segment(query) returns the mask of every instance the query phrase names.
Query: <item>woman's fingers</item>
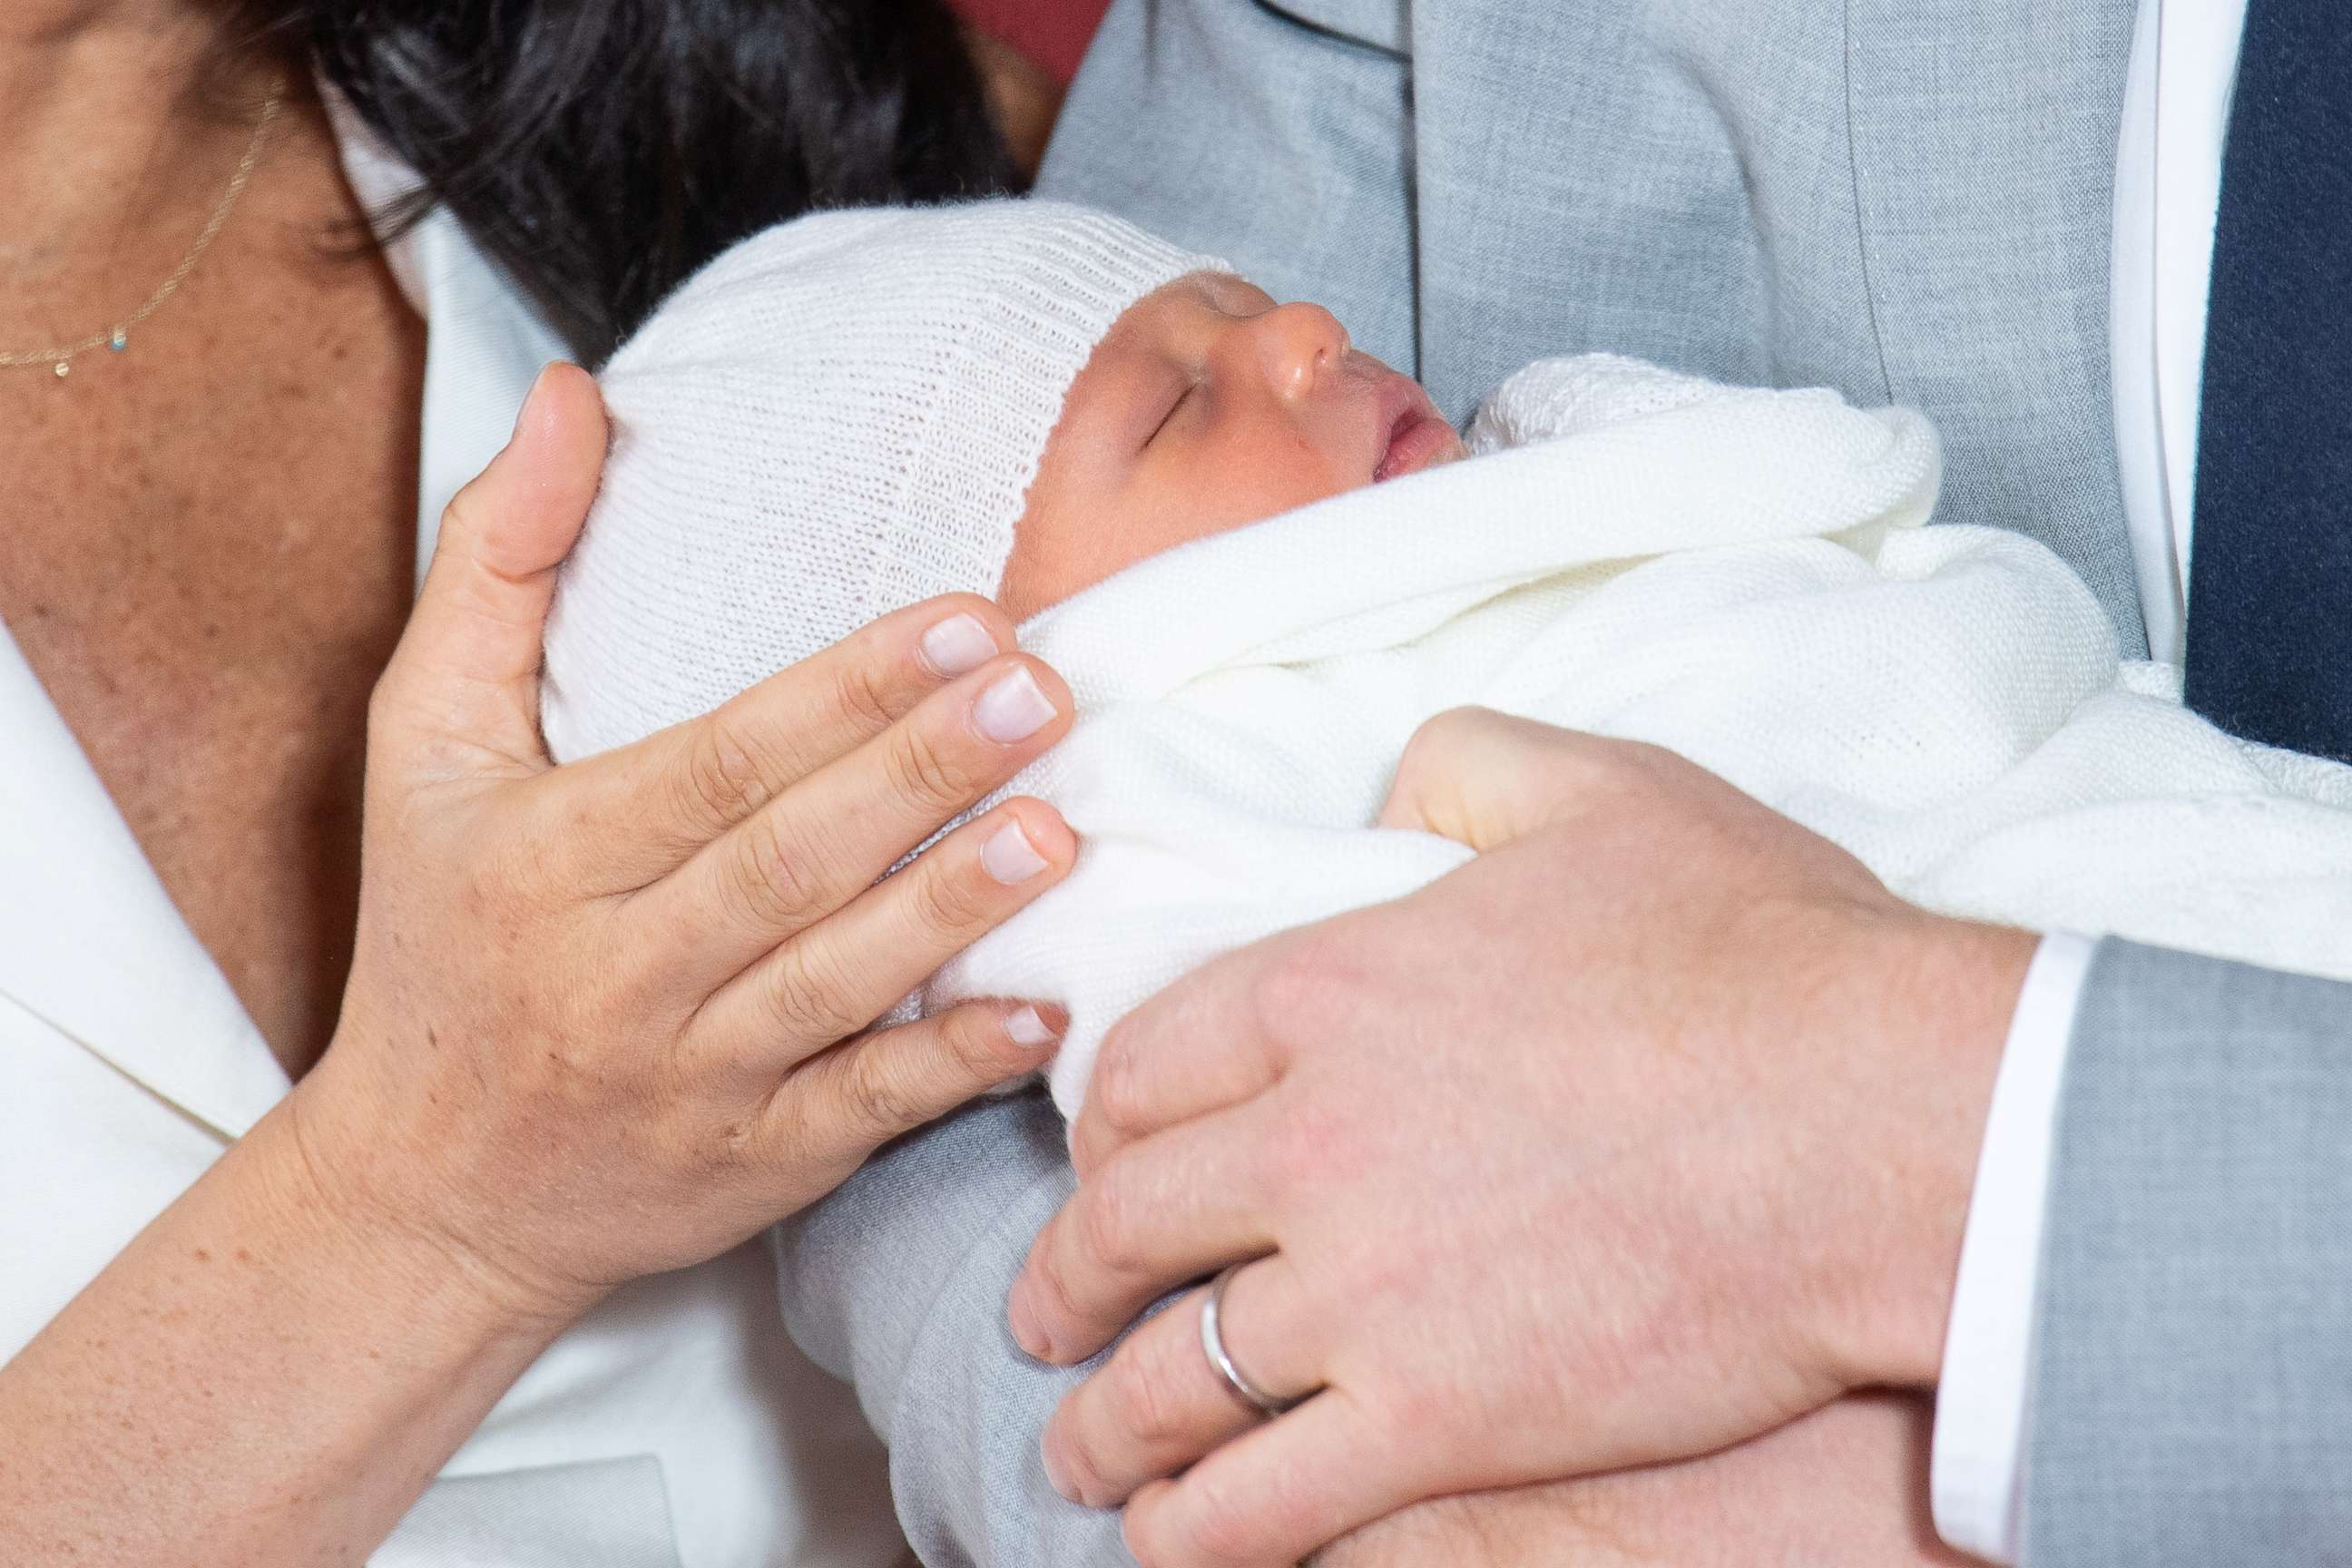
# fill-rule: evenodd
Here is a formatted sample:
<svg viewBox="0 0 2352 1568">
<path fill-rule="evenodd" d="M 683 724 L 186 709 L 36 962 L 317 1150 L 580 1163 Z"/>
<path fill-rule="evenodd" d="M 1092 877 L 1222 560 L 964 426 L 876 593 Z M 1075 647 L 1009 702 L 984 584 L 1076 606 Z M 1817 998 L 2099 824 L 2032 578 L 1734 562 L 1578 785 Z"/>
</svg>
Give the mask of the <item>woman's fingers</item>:
<svg viewBox="0 0 2352 1568">
<path fill-rule="evenodd" d="M 1289 1568 L 1348 1532 L 1421 1499 L 1410 1478 L 1395 1474 L 1394 1455 L 1405 1448 L 1381 1413 L 1360 1410 L 1343 1391 L 1332 1389 L 1210 1454 L 1174 1482 L 1158 1482 L 1139 1490 L 1127 1506 L 1123 1527 L 1127 1543 L 1142 1568 Z"/>
<path fill-rule="evenodd" d="M 543 629 L 558 567 L 578 536 L 598 484 L 608 434 L 601 397 L 592 378 L 576 365 L 547 365 L 527 398 L 508 447 L 451 501 L 443 517 L 432 561 L 409 624 L 378 688 L 371 716 L 402 765 L 426 777 L 459 773 L 487 763 L 521 770 L 544 765 L 538 727 L 538 694 Z"/>
<path fill-rule="evenodd" d="M 1037 1237 L 1008 1298 L 1006 1315 L 1015 1339 L 1031 1355 L 1068 1365 L 1093 1355 L 1166 1291 L 1234 1260 L 1269 1252 L 1276 1246 L 1263 1172 L 1272 1137 L 1255 1101 L 1178 1127 L 1124 1149 L 1093 1171 Z"/>
<path fill-rule="evenodd" d="M 689 1039 L 698 1050 L 760 1074 L 781 1078 L 803 1060 L 866 1027 L 946 962 L 1056 883 L 1074 862 L 1077 842 L 1057 813 L 1042 802 L 1020 797 L 1004 803 L 948 836 L 898 873 L 772 952 L 709 996 L 691 1026 Z"/>
<path fill-rule="evenodd" d="M 974 1001 L 931 1016 L 847 1041 L 797 1068 L 778 1089 L 767 1112 L 770 1130 L 783 1148 L 835 1153 L 845 1165 L 854 1165 L 878 1145 L 940 1117 L 975 1096 L 1042 1067 L 1061 1041 L 1067 1018 L 1057 1009 L 1006 1001 Z"/>
<path fill-rule="evenodd" d="M 792 786 L 664 879 L 636 895 L 635 917 L 654 943 L 673 942 L 677 982 L 704 994 L 840 910 L 940 826 L 1001 785 L 1066 732 L 1072 702 L 1058 677 L 1036 660 L 1016 655 L 1000 658 L 931 697 L 874 739 Z M 915 879 L 942 901 L 933 914 L 956 917 L 961 930 L 981 907 L 1007 909 L 1002 878 L 979 900 L 956 882 L 940 886 Z M 966 943 L 994 921 L 970 929 Z M 821 958 L 822 942 L 803 957 Z"/>
<path fill-rule="evenodd" d="M 1209 1360 L 1200 1331 L 1205 1289 L 1190 1292 L 1136 1329 L 1101 1370 L 1066 1398 L 1043 1435 L 1042 1456 L 1048 1476 L 1063 1497 L 1091 1507 L 1118 1506 L 1145 1482 L 1182 1470 L 1210 1451 L 1265 1423 L 1265 1417 L 1225 1384 Z M 1234 1276 L 1220 1307 L 1221 1339 L 1228 1353 L 1254 1384 L 1280 1399 L 1298 1398 L 1318 1387 L 1314 1317 L 1288 1265 L 1277 1255 L 1250 1264 Z"/>
<path fill-rule="evenodd" d="M 596 836 L 594 876 L 613 892 L 640 888 L 667 874 L 799 782 L 883 733 L 950 682 L 971 673 L 1013 646 L 1015 634 L 1001 608 L 973 595 L 939 597 L 883 616 L 830 647 L 753 686 L 709 713 L 565 770 L 568 784 L 590 802 L 589 820 L 614 824 L 620 831 Z"/>
</svg>

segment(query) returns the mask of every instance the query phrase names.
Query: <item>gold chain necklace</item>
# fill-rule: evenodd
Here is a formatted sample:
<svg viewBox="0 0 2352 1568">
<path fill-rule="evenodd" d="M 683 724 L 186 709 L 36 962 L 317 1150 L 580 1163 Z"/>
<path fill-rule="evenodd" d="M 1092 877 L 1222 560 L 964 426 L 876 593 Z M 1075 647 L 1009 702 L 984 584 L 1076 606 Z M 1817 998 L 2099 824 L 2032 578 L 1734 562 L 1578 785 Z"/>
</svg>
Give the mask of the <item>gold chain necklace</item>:
<svg viewBox="0 0 2352 1568">
<path fill-rule="evenodd" d="M 268 130 L 280 110 L 285 91 L 281 84 L 265 101 L 247 148 L 226 189 L 195 241 L 178 265 L 136 310 L 111 327 L 64 345 L 21 353 L 0 352 L 0 369 L 49 365 L 55 377 L 68 377 L 74 357 L 103 346 L 117 353 L 127 349 L 131 330 L 141 325 L 181 288 L 220 233 L 250 179 L 261 153 Z"/>
</svg>

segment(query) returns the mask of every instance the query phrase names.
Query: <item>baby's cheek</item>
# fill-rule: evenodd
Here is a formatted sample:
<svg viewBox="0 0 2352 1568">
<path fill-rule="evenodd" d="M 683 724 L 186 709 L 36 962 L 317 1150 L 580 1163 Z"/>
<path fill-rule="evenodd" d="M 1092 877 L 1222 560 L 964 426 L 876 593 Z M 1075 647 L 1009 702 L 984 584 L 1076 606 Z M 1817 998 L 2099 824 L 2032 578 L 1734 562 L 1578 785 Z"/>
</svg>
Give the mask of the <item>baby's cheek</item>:
<svg viewBox="0 0 2352 1568">
<path fill-rule="evenodd" d="M 1205 535 L 1259 521 L 1368 484 L 1371 475 L 1358 453 L 1349 452 L 1338 439 L 1325 440 L 1317 430 L 1285 420 L 1251 433 L 1251 438 L 1219 455 L 1198 476 L 1198 492 L 1207 500 L 1194 513 L 1195 535 Z"/>
<path fill-rule="evenodd" d="M 1310 434 L 1287 424 L 1235 443 L 1200 443 L 1185 449 L 1168 443 L 1122 487 L 1040 484 L 1015 530 L 1013 546 L 996 597 L 1010 615 L 1023 620 L 1152 556 L 1188 542 L 1247 526 L 1371 482 Z"/>
</svg>

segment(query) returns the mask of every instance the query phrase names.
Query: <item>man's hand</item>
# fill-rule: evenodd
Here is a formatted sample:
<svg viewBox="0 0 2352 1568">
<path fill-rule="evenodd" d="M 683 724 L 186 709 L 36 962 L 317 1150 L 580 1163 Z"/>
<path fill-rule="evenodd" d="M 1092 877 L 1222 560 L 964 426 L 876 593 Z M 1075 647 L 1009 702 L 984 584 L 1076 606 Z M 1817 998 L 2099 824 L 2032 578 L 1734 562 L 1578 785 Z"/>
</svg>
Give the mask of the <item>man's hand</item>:
<svg viewBox="0 0 2352 1568">
<path fill-rule="evenodd" d="M 1143 1325 L 1057 1415 L 1045 1439 L 1047 1468 L 1067 1493 L 1101 1506 L 1129 1499 L 1128 1537 L 1146 1566 L 1282 1564 L 1410 1502 L 1700 1455 L 1768 1431 L 1858 1386 L 1932 1383 L 1990 1087 L 2032 937 L 1933 917 L 1901 903 L 1853 858 L 1672 753 L 1468 711 L 1425 728 L 1402 767 L 1388 820 L 1449 833 L 1486 853 L 1418 895 L 1275 939 L 1206 967 L 1130 1016 L 1106 1044 L 1073 1142 L 1083 1186 L 1040 1237 L 1008 1308 L 1019 1341 L 1055 1362 L 1082 1360 L 1164 1291 L 1243 1259 L 1223 1306 L 1226 1346 L 1257 1384 L 1306 1404 L 1265 1424 L 1216 1381 L 1202 1351 L 1194 1298 Z"/>
<path fill-rule="evenodd" d="M 1359 1531 L 1315 1556 L 1315 1568 L 1961 1568 L 1972 1562 L 1937 1541 L 1928 1516 L 1927 1475 L 1931 1409 L 1914 1394 L 1856 1394 L 1741 1446 L 1706 1458 L 1579 1480 L 1549 1483 L 1422 1503 Z"/>
</svg>

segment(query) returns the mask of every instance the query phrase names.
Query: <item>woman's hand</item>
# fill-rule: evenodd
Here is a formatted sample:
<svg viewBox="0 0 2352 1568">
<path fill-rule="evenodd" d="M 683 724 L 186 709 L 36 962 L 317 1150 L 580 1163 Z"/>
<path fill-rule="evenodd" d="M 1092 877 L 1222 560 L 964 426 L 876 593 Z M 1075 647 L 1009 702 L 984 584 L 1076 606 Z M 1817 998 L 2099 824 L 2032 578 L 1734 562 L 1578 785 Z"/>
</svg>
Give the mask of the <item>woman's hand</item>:
<svg viewBox="0 0 2352 1568">
<path fill-rule="evenodd" d="M 1056 1025 L 1013 1003 L 983 1003 L 869 1035 L 866 1028 L 941 963 L 1055 882 L 1074 856 L 1073 835 L 1042 802 L 1017 799 L 962 826 L 887 881 L 894 862 L 1061 737 L 1070 698 L 1052 670 L 1015 653 L 1003 614 L 979 598 L 936 601 L 894 616 L 702 717 L 618 752 L 551 769 L 537 725 L 541 633 L 556 576 L 593 496 L 604 447 L 601 408 L 588 377 L 566 365 L 542 378 L 509 451 L 451 504 L 416 613 L 372 704 L 360 931 L 346 1006 L 329 1055 L 295 1099 L 318 1180 L 351 1212 L 422 1230 L 457 1260 L 530 1308 L 568 1316 L 625 1279 L 702 1261 L 825 1194 L 877 1145 L 1045 1059 Z"/>
<path fill-rule="evenodd" d="M 427 584 L 372 710 L 358 950 L 338 1031 L 322 1062 L 0 1370 L 0 1561 L 288 1564 L 363 1560 L 504 1392 L 572 1320 L 624 1279 L 709 1258 L 830 1189 L 875 1146 L 1048 1055 L 1057 1024 L 1012 1002 L 972 1005 L 914 1026 L 866 1028 L 941 961 L 1055 882 L 1075 853 L 1068 829 L 1039 802 L 1006 802 L 876 885 L 898 858 L 1061 735 L 1069 698 L 1051 671 L 1013 654 L 1003 615 L 981 599 L 943 601 L 895 616 L 701 720 L 578 765 L 551 769 L 536 728 L 541 634 L 555 576 L 597 486 L 605 431 L 593 383 L 562 366 L 541 377 L 508 450 L 448 510 Z"/>
<path fill-rule="evenodd" d="M 1058 1412 L 1045 1438 L 1045 1466 L 1066 1494 L 1100 1506 L 1128 1500 L 1127 1534 L 1146 1568 L 1282 1564 L 1412 1501 L 1673 1459 L 1742 1441 L 1864 1384 L 1933 1381 L 1990 1087 L 2032 939 L 1932 917 L 1895 900 L 1858 861 L 1667 752 L 1465 710 L 1427 726 L 1404 762 L 1387 821 L 1444 831 L 1483 850 L 1479 859 L 1410 898 L 1283 935 L 1205 967 L 1124 1020 L 1104 1046 L 1073 1141 L 1082 1186 L 1039 1237 L 1008 1309 L 1019 1342 L 1057 1363 L 1089 1356 L 1160 1293 L 1239 1261 L 1222 1315 L 1227 1349 L 1259 1386 L 1306 1403 L 1265 1423 L 1217 1381 L 1202 1349 L 1195 1297 L 1142 1324 Z"/>
</svg>

